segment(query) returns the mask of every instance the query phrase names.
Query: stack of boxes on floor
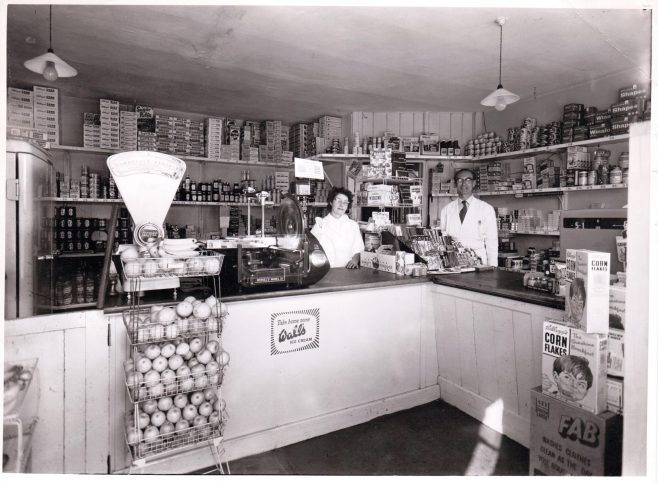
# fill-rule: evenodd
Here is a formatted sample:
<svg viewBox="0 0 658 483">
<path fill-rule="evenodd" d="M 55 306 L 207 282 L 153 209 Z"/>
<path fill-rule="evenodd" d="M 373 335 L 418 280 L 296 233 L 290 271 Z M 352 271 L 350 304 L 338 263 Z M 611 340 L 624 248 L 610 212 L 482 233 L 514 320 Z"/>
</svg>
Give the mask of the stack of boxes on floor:
<svg viewBox="0 0 658 483">
<path fill-rule="evenodd" d="M 8 88 L 7 119 L 7 134 L 29 139 L 44 147 L 59 144 L 60 131 L 59 120 L 59 106 L 58 89 L 38 86 L 34 86 L 32 91 L 26 89 Z"/>
<path fill-rule="evenodd" d="M 542 346 L 542 387 L 531 390 L 530 475 L 538 475 L 611 476 L 620 474 L 621 464 L 622 418 L 621 379 L 610 379 L 608 375 L 623 376 L 623 332 L 621 341 L 610 328 L 622 326 L 624 307 L 623 287 L 610 287 L 610 253 L 571 249 L 567 251 L 565 316 L 563 320 L 548 320 L 543 323 Z"/>
</svg>

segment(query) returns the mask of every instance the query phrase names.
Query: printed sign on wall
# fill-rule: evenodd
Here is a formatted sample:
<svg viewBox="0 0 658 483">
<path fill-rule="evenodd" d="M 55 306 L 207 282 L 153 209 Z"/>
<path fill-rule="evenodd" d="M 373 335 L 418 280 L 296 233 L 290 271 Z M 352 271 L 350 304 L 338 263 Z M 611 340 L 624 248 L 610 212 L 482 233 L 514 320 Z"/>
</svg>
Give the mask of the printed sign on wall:
<svg viewBox="0 0 658 483">
<path fill-rule="evenodd" d="M 285 353 L 317 348 L 319 347 L 319 308 L 275 313 L 271 314 L 271 355 L 275 355 Z"/>
</svg>

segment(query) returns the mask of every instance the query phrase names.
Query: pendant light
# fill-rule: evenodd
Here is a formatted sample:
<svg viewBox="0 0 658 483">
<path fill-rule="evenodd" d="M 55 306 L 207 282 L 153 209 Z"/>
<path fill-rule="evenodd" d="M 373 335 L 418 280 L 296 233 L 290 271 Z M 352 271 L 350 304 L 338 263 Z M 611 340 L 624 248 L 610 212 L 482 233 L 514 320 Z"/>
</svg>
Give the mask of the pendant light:
<svg viewBox="0 0 658 483">
<path fill-rule="evenodd" d="M 29 70 L 42 75 L 47 80 L 52 82 L 56 80 L 60 77 L 72 77 L 77 75 L 77 70 L 56 55 L 52 48 L 52 5 L 50 5 L 49 22 L 49 47 L 47 53 L 31 59 L 24 62 L 24 66 Z"/>
<path fill-rule="evenodd" d="M 495 23 L 499 25 L 500 29 L 499 65 L 499 82 L 496 90 L 490 94 L 481 101 L 481 104 L 485 106 L 494 106 L 496 110 L 501 111 L 505 109 L 507 105 L 511 104 L 519 100 L 519 96 L 503 88 L 502 83 L 502 49 L 503 27 L 506 21 L 506 17 L 500 17 L 495 20 Z"/>
</svg>

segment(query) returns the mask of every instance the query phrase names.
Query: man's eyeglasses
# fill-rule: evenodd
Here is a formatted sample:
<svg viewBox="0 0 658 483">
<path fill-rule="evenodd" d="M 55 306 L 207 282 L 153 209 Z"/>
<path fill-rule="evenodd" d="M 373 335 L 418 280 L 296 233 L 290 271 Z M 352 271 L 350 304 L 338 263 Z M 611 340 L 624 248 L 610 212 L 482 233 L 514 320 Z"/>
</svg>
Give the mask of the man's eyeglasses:
<svg viewBox="0 0 658 483">
<path fill-rule="evenodd" d="M 473 182 L 473 178 L 467 177 L 463 178 L 459 178 L 456 180 L 456 184 L 460 184 L 467 183 L 472 184 Z"/>
</svg>

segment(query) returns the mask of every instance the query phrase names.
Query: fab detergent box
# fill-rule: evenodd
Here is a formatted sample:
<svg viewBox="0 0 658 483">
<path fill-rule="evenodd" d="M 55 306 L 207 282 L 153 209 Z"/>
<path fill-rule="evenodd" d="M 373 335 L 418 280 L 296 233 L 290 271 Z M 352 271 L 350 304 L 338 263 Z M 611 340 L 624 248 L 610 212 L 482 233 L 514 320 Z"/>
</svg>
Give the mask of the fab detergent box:
<svg viewBox="0 0 658 483">
<path fill-rule="evenodd" d="M 596 251 L 568 249 L 566 253 L 567 273 L 568 282 L 565 288 L 565 324 L 588 333 L 607 333 L 609 324 L 610 270 L 610 254 Z"/>
<path fill-rule="evenodd" d="M 589 334 L 583 331 L 566 326 L 562 322 L 553 320 L 545 320 L 543 326 L 542 349 L 542 392 L 561 400 L 572 406 L 582 408 L 597 415 L 606 409 L 606 396 L 607 358 L 608 338 L 607 334 Z"/>
<path fill-rule="evenodd" d="M 596 416 L 582 409 L 573 407 L 557 399 L 541 393 L 540 388 L 531 389 L 530 461 L 530 475 L 575 476 L 619 476 L 621 472 L 623 417 L 608 410 Z"/>
</svg>

